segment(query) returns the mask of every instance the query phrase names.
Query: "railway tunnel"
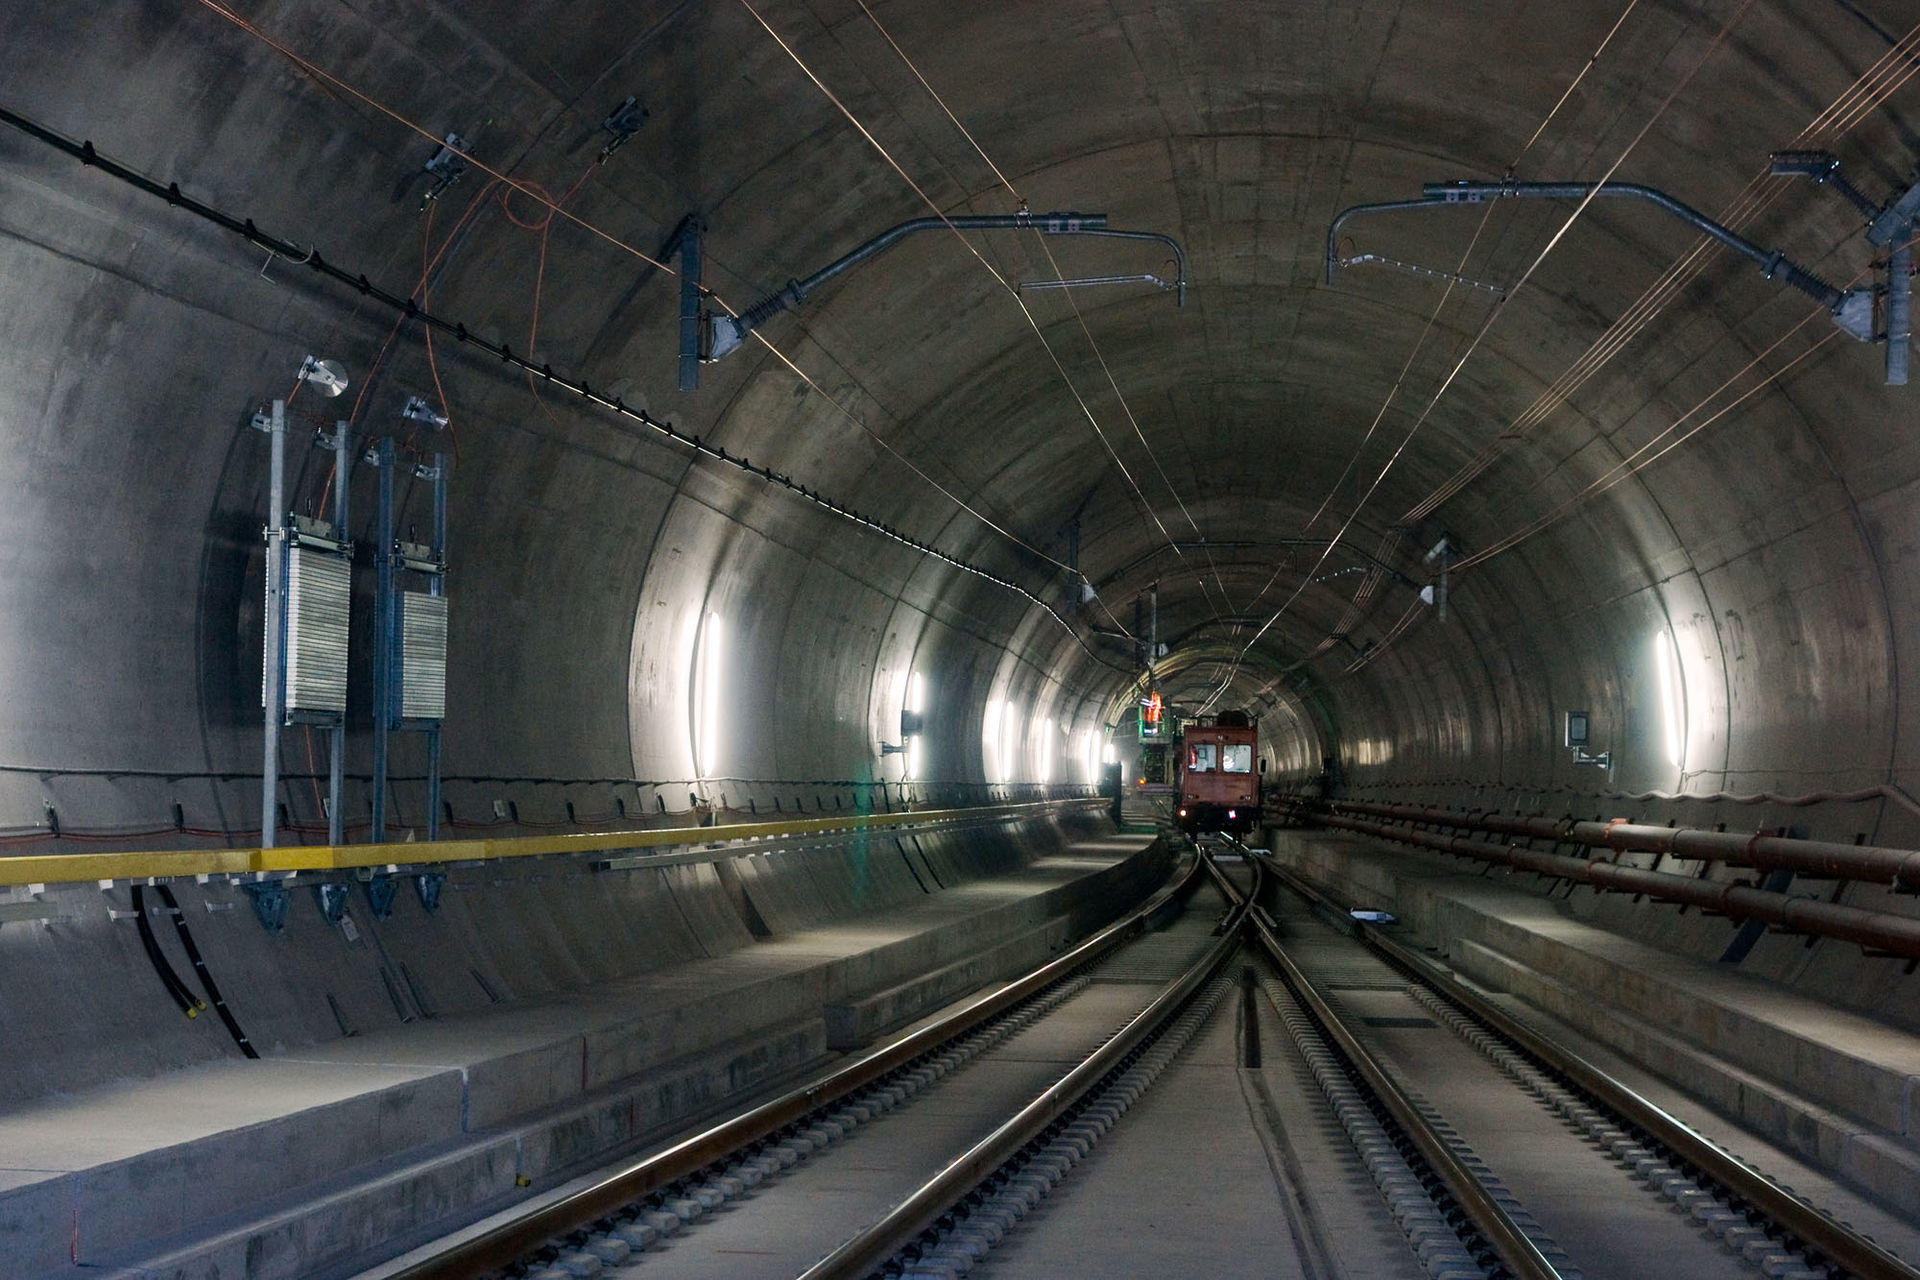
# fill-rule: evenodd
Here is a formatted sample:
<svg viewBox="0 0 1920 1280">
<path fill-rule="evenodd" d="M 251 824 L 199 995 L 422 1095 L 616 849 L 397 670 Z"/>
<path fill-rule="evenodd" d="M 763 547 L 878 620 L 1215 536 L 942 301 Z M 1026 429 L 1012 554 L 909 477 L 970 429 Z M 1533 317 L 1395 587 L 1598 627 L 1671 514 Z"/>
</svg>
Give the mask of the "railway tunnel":
<svg viewBox="0 0 1920 1280">
<path fill-rule="evenodd" d="M 1920 1260 L 1920 916 L 1911 684 L 1920 584 L 1910 320 L 1920 25 L 1894 0 L 1082 4 L 130 2 L 10 6 L 0 27 L 0 880 L 0 1269 L 9 1275 L 696 1274 L 1907 1275 Z M 1246 843 L 1183 840 L 1139 768 L 1147 701 L 1173 721 L 1255 721 L 1264 824 Z M 991 1151 L 986 1136 L 1073 1065 L 1125 1104 L 1076 1095 Z M 951 1164 L 976 1177 L 937 1203 L 906 1194 Z"/>
</svg>

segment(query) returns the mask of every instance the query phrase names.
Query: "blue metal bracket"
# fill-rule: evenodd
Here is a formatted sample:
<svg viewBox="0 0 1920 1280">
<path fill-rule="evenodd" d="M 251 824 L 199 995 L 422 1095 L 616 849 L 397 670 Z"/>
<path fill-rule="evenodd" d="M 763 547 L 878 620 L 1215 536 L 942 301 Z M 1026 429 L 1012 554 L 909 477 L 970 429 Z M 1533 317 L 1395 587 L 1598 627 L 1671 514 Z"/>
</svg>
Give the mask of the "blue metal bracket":
<svg viewBox="0 0 1920 1280">
<path fill-rule="evenodd" d="M 391 916 L 392 906 L 396 891 L 395 877 L 388 875 L 377 875 L 366 881 L 366 892 L 371 913 L 375 919 L 384 920 Z"/>
<path fill-rule="evenodd" d="M 446 877 L 442 872 L 420 872 L 413 877 L 417 895 L 423 909 L 430 914 L 437 910 L 441 892 Z"/>
<path fill-rule="evenodd" d="M 680 295 L 680 328 L 678 389 L 684 392 L 698 390 L 700 383 L 702 324 L 701 309 L 702 291 L 701 239 L 706 225 L 698 214 L 689 214 L 681 222 L 663 248 L 661 256 L 666 257 L 677 251 L 679 255 Z"/>
<path fill-rule="evenodd" d="M 244 883 L 240 886 L 251 898 L 256 915 L 264 929 L 271 935 L 279 935 L 284 929 L 289 896 L 286 890 L 276 882 Z"/>
<path fill-rule="evenodd" d="M 316 898 L 323 916 L 331 924 L 338 924 L 344 915 L 349 899 L 349 886 L 344 883 L 332 882 L 315 886 Z"/>
</svg>

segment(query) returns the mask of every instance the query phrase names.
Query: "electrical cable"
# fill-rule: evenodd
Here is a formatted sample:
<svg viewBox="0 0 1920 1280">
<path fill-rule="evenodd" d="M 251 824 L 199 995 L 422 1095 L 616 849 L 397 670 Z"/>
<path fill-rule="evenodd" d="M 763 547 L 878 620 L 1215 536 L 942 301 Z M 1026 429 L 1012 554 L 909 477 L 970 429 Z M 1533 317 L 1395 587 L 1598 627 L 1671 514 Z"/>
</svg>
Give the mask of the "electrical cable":
<svg viewBox="0 0 1920 1280">
<path fill-rule="evenodd" d="M 1473 568 L 1544 530 L 1586 501 L 1606 491 L 1648 467 L 1770 385 L 1789 370 L 1812 356 L 1840 335 L 1837 330 L 1823 335 L 1804 351 L 1649 456 L 1642 457 L 1669 436 L 1704 405 L 1704 401 L 1621 461 L 1544 516 L 1539 517 L 1518 531 L 1455 563 L 1456 572 Z M 1783 335 L 1733 377 L 1740 377 L 1805 325 L 1804 321 Z M 1730 379 L 1707 397 L 1719 394 L 1734 380 Z"/>
<path fill-rule="evenodd" d="M 182 193 L 177 182 L 165 185 L 97 152 L 90 141 L 77 143 L 5 107 L 0 107 L 0 121 L 100 172 L 239 236 L 257 247 L 288 256 L 322 276 L 346 285 L 367 297 L 517 369 L 539 376 L 546 383 L 645 428 L 699 456 L 717 461 L 784 489 L 844 520 L 1016 594 L 1048 614 L 1092 659 L 1116 670 L 1124 669 L 1093 650 L 1070 622 L 1038 595 L 1008 578 L 946 552 L 827 496 L 784 474 L 751 463 L 624 402 L 624 398 L 597 393 L 586 383 L 554 372 L 550 364 L 538 364 L 514 353 L 506 344 L 487 341 L 463 324 L 429 311 L 413 299 L 400 297 L 326 260 L 315 248 L 302 253 L 296 246 L 259 229 L 252 220 L 236 217 Z"/>
<path fill-rule="evenodd" d="M 215 1010 L 245 1057 L 256 1060 L 260 1056 L 241 1029 L 235 1017 L 224 1000 L 195 942 L 170 886 L 162 883 L 155 887 L 166 906 L 172 910 L 174 923 L 187 956 L 199 980 Z"/>
<path fill-rule="evenodd" d="M 1680 290 L 1706 268 L 1714 242 L 1704 237 L 1665 271 L 1551 387 L 1459 472 L 1401 518 L 1400 527 L 1419 521 L 1487 469 L 1509 443 L 1531 431 L 1615 356 L 1679 295 Z M 1920 25 L 1914 29 L 1807 125 L 1789 149 L 1844 135 L 1920 71 L 1914 52 L 1920 48 Z M 1662 441 L 1812 318 L 1810 314 L 1657 436 L 1548 515 L 1452 567 L 1457 571 L 1487 560 L 1552 525 L 1578 505 L 1642 469 L 1733 408 L 1730 404 L 1643 463 L 1635 463 L 1647 450 Z M 1771 206 L 1784 188 L 1777 185 L 1763 194 L 1766 169 L 1749 182 L 1718 220 L 1736 228 Z M 1733 403 L 1738 404 L 1760 389 L 1756 386 Z M 1347 668 L 1348 673 L 1371 661 L 1370 657 Z M 1391 530 L 1384 542 L 1396 541 L 1399 533 Z M 1407 629 L 1398 625 L 1389 640 Z"/>
<path fill-rule="evenodd" d="M 1590 189 L 1511 285 L 1505 298 L 1498 300 L 1462 354 L 1428 400 L 1425 408 L 1375 477 L 1310 572 L 1309 580 L 1344 536 L 1471 359 L 1515 295 L 1523 289 L 1534 273 L 1576 224 L 1601 190 L 1718 49 L 1755 1 L 1743 0 L 1687 71 L 1607 168 L 1600 180 Z M 1254 634 L 1241 652 L 1243 658 L 1305 590 L 1305 580 Z M 1225 681 L 1206 704 L 1210 706 L 1226 687 Z"/>
<path fill-rule="evenodd" d="M 1205 542 L 1204 534 L 1145 436 L 1098 343 L 1085 320 L 1044 235 L 1036 232 L 1035 241 L 1062 287 L 1075 318 L 1110 387 L 1153 466 L 1194 532 Z M 1022 210 L 1027 207 L 1027 201 L 965 125 L 864 0 L 857 0 L 863 12 L 903 63 Z M 1210 549 L 1203 548 L 1211 576 L 1229 613 L 1233 610 Z M 1102 600 L 1102 609 L 1116 628 L 1126 630 Z M 1220 621 L 1220 613 L 1208 599 L 1208 607 Z M 1184 553 L 1176 545 L 1175 550 L 1184 560 Z M 1203 596 L 1207 595 L 1204 582 L 1200 584 Z"/>
<path fill-rule="evenodd" d="M 1143 510 L 1160 531 L 1164 539 L 1184 558 L 1167 528 L 1073 382 L 1064 365 L 1017 290 L 956 226 L 916 181 L 780 34 L 766 20 L 749 0 L 739 2 L 819 90 L 830 101 L 952 233 L 1016 303 L 1036 337 L 1040 341 L 1061 380 L 1071 394 L 1114 465 L 1133 490 Z"/>
<path fill-rule="evenodd" d="M 1740 377 L 1752 369 L 1813 318 L 1811 314 L 1787 332 L 1665 430 L 1552 511 L 1488 547 L 1453 564 L 1450 571 L 1457 576 L 1471 571 L 1481 564 L 1545 530 L 1579 506 L 1645 469 L 1758 393 L 1772 386 L 1780 377 L 1827 346 L 1840 335 L 1836 329 L 1827 333 L 1798 355 L 1648 457 L 1642 457 Z M 1404 616 L 1388 635 L 1341 673 L 1346 675 L 1373 661 L 1393 641 L 1410 628 L 1413 618 Z"/>
<path fill-rule="evenodd" d="M 137 929 L 144 949 L 157 975 L 178 1008 L 189 1019 L 197 1018 L 199 1012 L 206 1007 L 204 1002 L 192 996 L 160 949 L 149 920 L 142 885 L 134 884 L 131 888 L 131 904 L 136 917 Z"/>
<path fill-rule="evenodd" d="M 315 64 L 215 0 L 199 0 L 207 8 L 271 48 L 324 86 L 334 86 L 438 146 L 445 146 L 443 138 Z M 825 394 L 816 381 L 802 372 L 796 363 L 756 331 L 756 338 L 857 428 L 916 475 L 976 519 L 1020 547 L 1063 570 L 1072 571 L 985 516 L 900 453 L 837 398 Z M 490 175 L 489 189 L 500 183 L 547 206 L 550 211 L 675 279 L 680 272 L 592 223 L 555 205 L 536 185 L 515 180 L 464 152 L 458 153 L 463 161 Z M 703 294 L 730 315 L 739 314 L 717 294 L 703 287 Z M 295 249 L 291 261 L 311 266 Z M 431 352 L 431 334 L 427 340 Z"/>
<path fill-rule="evenodd" d="M 1669 266 L 1626 311 L 1616 318 L 1577 361 L 1469 462 L 1402 517 L 1400 524 L 1417 523 L 1489 468 L 1507 448 L 1545 420 L 1621 351 L 1680 295 L 1681 291 L 1711 263 L 1716 242 L 1702 235 L 1685 255 Z M 1920 70 L 1911 52 L 1920 48 L 1920 26 L 1916 26 L 1903 41 L 1860 77 L 1800 132 L 1787 149 L 1791 150 L 1843 136 Z M 1715 220 L 1737 230 L 1772 205 L 1785 189 L 1784 184 L 1767 185 L 1769 170 L 1762 169 Z"/>
</svg>

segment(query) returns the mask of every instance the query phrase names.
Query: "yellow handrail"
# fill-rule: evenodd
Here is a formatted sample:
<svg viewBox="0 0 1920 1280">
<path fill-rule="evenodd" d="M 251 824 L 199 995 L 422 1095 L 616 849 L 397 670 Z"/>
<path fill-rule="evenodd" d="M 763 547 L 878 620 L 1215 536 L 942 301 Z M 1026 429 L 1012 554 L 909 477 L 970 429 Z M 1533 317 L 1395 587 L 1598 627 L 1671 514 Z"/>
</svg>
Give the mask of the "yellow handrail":
<svg viewBox="0 0 1920 1280">
<path fill-rule="evenodd" d="M 237 849 L 103 852 L 0 857 L 0 886 L 279 872 L 319 871 L 647 849 L 763 840 L 847 830 L 882 829 L 994 816 L 1014 816 L 1063 804 L 1097 803 L 1097 798 L 967 808 L 840 816 L 757 823 L 439 841 Z"/>
</svg>

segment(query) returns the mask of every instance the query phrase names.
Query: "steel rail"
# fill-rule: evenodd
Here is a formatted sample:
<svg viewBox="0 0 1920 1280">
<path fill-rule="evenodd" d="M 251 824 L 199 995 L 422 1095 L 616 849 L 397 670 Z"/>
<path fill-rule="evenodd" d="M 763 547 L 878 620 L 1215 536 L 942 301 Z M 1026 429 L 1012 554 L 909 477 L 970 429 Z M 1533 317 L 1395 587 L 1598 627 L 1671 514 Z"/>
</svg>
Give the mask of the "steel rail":
<svg viewBox="0 0 1920 1280">
<path fill-rule="evenodd" d="M 983 1023 L 1143 932 L 1152 916 L 1181 893 L 1199 876 L 1199 858 L 1141 907 L 1045 965 L 832 1072 L 657 1153 L 635 1161 L 558 1200 L 382 1274 L 382 1280 L 461 1280 L 512 1265 L 554 1239 L 609 1215 L 662 1188 L 775 1133 Z"/>
<path fill-rule="evenodd" d="M 1268 954 L 1292 994 L 1311 1013 L 1414 1144 L 1449 1193 L 1510 1270 L 1521 1280 L 1563 1280 L 1563 1275 L 1524 1232 L 1447 1143 L 1287 954 L 1264 909 L 1247 909 L 1244 923 Z M 1278 871 L 1265 859 L 1256 859 L 1254 864 L 1270 873 Z"/>
<path fill-rule="evenodd" d="M 770 840 L 845 831 L 877 831 L 999 817 L 1020 818 L 1058 807 L 1106 805 L 1106 798 L 1094 797 L 1007 805 L 831 817 L 705 827 L 673 827 L 458 840 L 203 850 L 179 850 L 0 856 L 0 886 L 98 882 L 114 880 L 422 866 L 460 861 L 492 861 L 521 857 L 618 852 Z M 716 856 L 732 856 L 736 851 L 723 850 Z"/>
<path fill-rule="evenodd" d="M 1801 1200 L 1651 1100 L 1581 1056 L 1551 1040 L 1462 983 L 1430 959 L 1384 935 L 1379 929 L 1349 920 L 1353 936 L 1391 966 L 1456 1003 L 1668 1148 L 1678 1160 L 1695 1168 L 1830 1261 L 1863 1280 L 1920 1280 L 1920 1270 Z M 1344 910 L 1300 876 L 1269 861 L 1262 862 L 1277 880 L 1308 901 L 1344 915 Z"/>
<path fill-rule="evenodd" d="M 1240 944 L 1239 925 L 1247 910 L 1241 903 L 1231 926 L 1197 963 L 1163 989 L 1155 999 L 1097 1050 L 881 1218 L 802 1273 L 798 1280 L 863 1280 L 933 1225 L 975 1187 L 1049 1127 L 1150 1037 L 1173 1018 L 1192 996 L 1225 965 Z M 1210 867 L 1212 862 L 1202 855 L 1198 864 Z"/>
</svg>

